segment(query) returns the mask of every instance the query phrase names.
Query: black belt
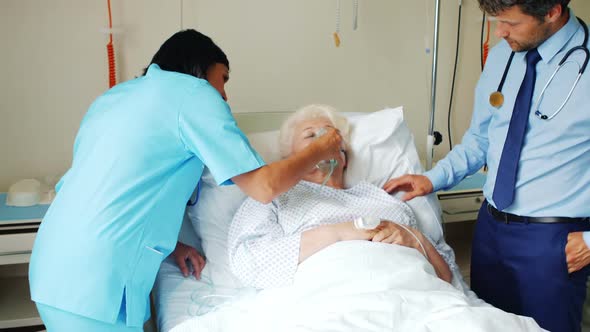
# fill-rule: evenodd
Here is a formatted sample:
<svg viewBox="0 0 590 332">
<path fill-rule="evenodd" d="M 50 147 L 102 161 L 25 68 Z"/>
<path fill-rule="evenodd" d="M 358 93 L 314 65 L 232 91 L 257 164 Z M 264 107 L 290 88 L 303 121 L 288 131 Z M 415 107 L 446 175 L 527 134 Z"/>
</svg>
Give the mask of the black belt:
<svg viewBox="0 0 590 332">
<path fill-rule="evenodd" d="M 493 206 L 486 202 L 487 206 L 487 211 L 498 221 L 507 223 L 511 222 L 526 223 L 562 223 L 585 222 L 590 221 L 590 217 L 580 217 L 576 218 L 568 217 L 529 217 L 516 215 L 499 211 Z"/>
</svg>

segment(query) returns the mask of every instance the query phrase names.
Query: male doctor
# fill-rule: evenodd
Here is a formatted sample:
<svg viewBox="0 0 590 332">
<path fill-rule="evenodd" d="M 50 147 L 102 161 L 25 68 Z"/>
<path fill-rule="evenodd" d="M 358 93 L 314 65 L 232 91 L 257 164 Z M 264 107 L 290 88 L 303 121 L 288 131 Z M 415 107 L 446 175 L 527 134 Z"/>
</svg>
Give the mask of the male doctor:
<svg viewBox="0 0 590 332">
<path fill-rule="evenodd" d="M 557 73 L 541 98 L 541 92 L 562 59 L 569 50 L 579 45 L 588 46 L 583 25 L 568 6 L 569 0 L 478 0 L 481 8 L 496 19 L 496 35 L 503 40 L 492 50 L 476 88 L 474 109 L 471 124 L 462 141 L 431 170 L 422 175 L 406 175 L 388 182 L 383 188 L 389 192 L 406 191 L 404 200 L 451 187 L 487 164 L 488 172 L 483 191 L 486 198 L 479 212 L 474 235 L 471 264 L 471 286 L 478 296 L 491 304 L 509 312 L 533 317 L 542 327 L 551 331 L 580 331 L 582 312 L 589 272 L 590 249 L 590 73 L 582 75 L 570 98 L 568 94 L 585 59 L 585 51 L 578 50 L 571 54 L 563 68 Z M 540 98 L 539 107 L 534 106 Z"/>
</svg>

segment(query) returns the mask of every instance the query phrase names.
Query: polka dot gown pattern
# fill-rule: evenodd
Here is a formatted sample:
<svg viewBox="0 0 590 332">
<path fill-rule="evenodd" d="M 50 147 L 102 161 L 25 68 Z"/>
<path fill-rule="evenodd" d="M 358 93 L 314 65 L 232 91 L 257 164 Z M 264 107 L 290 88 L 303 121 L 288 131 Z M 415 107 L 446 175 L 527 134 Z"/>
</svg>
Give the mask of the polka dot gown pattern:
<svg viewBox="0 0 590 332">
<path fill-rule="evenodd" d="M 361 182 L 350 189 L 337 189 L 306 181 L 302 181 L 294 187 L 268 204 L 263 204 L 249 198 L 243 204 L 234 217 L 228 236 L 229 261 L 231 270 L 245 285 L 260 288 L 266 288 L 286 286 L 292 283 L 298 265 L 301 233 L 305 231 L 322 225 L 353 221 L 357 217 L 375 217 L 416 228 L 416 221 L 410 207 L 400 200 L 388 194 L 383 190 L 367 182 Z M 452 269 L 455 265 L 453 254 L 443 248 L 439 248 L 429 239 Z"/>
</svg>

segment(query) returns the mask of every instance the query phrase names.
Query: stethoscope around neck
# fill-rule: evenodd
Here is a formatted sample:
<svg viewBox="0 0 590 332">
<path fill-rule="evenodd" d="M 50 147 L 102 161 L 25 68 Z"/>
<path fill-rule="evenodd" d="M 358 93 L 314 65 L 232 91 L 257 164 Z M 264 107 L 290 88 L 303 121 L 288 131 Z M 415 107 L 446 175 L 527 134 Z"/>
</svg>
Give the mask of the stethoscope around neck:
<svg viewBox="0 0 590 332">
<path fill-rule="evenodd" d="M 590 52 L 586 46 L 588 41 L 588 28 L 585 22 L 577 16 L 578 21 L 582 25 L 584 32 L 584 40 L 582 44 L 572 48 L 566 53 L 549 79 L 543 88 L 533 107 L 536 116 L 543 120 L 549 120 L 555 117 L 563 108 L 570 98 L 581 77 L 585 70 L 590 58 Z M 543 98 L 545 91 L 555 76 L 567 61 L 571 54 L 577 51 L 583 51 L 585 54 L 585 59 L 579 70 L 577 77 L 564 101 L 557 110 L 549 116 L 544 114 L 539 111 L 539 106 Z M 498 108 L 502 106 L 504 101 L 504 97 L 502 93 L 502 89 L 513 59 L 515 52 L 511 52 L 510 56 L 497 90 L 490 95 L 489 100 L 491 106 Z"/>
</svg>

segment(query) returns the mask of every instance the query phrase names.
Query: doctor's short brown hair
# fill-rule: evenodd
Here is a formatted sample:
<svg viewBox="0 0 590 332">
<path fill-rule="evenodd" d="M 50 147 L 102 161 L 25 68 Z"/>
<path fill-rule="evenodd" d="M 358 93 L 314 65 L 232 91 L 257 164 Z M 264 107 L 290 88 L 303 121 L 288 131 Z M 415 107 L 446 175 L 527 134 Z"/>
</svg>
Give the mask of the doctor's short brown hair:
<svg viewBox="0 0 590 332">
<path fill-rule="evenodd" d="M 492 16 L 495 16 L 508 9 L 514 6 L 519 6 L 523 13 L 536 18 L 541 21 L 543 21 L 545 17 L 552 8 L 557 5 L 561 5 L 563 13 L 567 8 L 570 0 L 478 0 L 480 8 L 488 14 Z"/>
</svg>

